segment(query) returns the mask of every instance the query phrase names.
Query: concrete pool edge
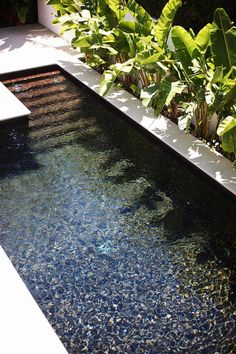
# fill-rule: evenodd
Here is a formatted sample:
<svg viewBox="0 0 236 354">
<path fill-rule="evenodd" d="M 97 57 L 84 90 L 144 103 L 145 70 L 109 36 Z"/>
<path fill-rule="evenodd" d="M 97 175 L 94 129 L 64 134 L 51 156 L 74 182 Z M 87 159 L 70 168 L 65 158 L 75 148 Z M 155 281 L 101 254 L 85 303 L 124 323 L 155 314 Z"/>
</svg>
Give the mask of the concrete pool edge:
<svg viewBox="0 0 236 354">
<path fill-rule="evenodd" d="M 28 117 L 31 113 L 29 109 L 28 110 L 19 99 L 0 82 L 0 102 L 1 106 L 0 119 L 0 123 L 18 120 L 19 119 L 23 117 Z"/>
<path fill-rule="evenodd" d="M 11 354 L 15 353 L 22 354 L 66 354 L 67 352 L 49 323 L 32 296 L 0 245 L 0 282 L 1 286 L 0 299 L 0 310 L 1 316 L 0 327 L 1 335 L 0 352 L 6 354 Z"/>
</svg>

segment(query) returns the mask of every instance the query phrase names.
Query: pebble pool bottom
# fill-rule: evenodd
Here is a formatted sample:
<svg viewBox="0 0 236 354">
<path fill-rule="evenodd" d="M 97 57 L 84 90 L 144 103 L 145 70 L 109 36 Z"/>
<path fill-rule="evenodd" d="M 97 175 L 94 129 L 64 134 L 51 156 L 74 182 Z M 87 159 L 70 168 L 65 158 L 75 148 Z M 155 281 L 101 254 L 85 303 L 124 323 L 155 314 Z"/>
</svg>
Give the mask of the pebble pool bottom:
<svg viewBox="0 0 236 354">
<path fill-rule="evenodd" d="M 73 83 L 58 70 L 3 81 L 32 112 L 28 126 L 0 127 L 0 242 L 24 281 L 70 354 L 93 353 L 153 353 L 236 353 L 236 217 L 236 206 L 195 172 L 191 171 L 173 155 L 135 129 L 132 125 L 88 90 Z"/>
</svg>

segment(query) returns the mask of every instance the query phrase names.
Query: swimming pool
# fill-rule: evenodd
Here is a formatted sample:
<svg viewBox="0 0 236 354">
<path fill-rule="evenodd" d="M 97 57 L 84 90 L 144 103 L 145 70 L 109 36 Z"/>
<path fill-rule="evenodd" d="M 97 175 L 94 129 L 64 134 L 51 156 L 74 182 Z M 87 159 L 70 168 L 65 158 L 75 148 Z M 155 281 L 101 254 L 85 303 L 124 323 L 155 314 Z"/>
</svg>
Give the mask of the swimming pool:
<svg viewBox="0 0 236 354">
<path fill-rule="evenodd" d="M 131 125 L 86 89 L 77 86 L 57 70 L 7 81 L 6 84 L 32 112 L 28 129 L 23 125 L 1 129 L 0 186 L 1 244 L 55 330 L 70 353 L 135 353 L 234 352 L 236 345 L 235 321 L 236 317 L 235 298 L 235 205 L 177 159 Z"/>
</svg>

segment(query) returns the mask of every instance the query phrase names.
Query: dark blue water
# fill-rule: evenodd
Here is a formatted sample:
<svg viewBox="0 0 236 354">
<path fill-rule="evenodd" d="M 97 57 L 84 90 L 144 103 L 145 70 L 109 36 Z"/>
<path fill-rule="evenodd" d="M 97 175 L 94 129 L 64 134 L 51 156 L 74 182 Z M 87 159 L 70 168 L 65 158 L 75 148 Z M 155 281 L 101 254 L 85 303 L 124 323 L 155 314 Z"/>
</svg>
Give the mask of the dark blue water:
<svg viewBox="0 0 236 354">
<path fill-rule="evenodd" d="M 24 125 L 0 129 L 0 242 L 70 354 L 94 353 L 234 353 L 236 349 L 235 263 L 236 253 L 236 237 L 235 204 L 217 192 L 199 176 L 189 170 L 174 157 L 146 138 L 86 90 L 65 79 L 58 71 L 6 82 L 8 86 L 32 111 L 28 129 Z"/>
</svg>

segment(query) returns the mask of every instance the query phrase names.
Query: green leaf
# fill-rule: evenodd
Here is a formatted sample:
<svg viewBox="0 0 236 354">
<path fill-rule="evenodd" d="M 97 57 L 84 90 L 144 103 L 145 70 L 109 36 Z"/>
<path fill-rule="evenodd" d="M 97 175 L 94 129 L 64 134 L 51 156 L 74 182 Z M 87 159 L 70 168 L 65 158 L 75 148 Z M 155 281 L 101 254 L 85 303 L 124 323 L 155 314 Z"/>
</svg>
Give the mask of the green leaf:
<svg viewBox="0 0 236 354">
<path fill-rule="evenodd" d="M 212 54 L 215 66 L 222 66 L 227 70 L 225 71 L 229 71 L 233 65 L 236 65 L 236 27 L 232 27 L 226 32 L 222 31 L 224 30 L 216 29 L 212 29 L 211 32 L 211 41 L 212 45 L 211 46 Z"/>
<path fill-rule="evenodd" d="M 191 123 L 196 109 L 196 104 L 193 102 L 189 102 L 191 103 L 184 103 L 184 112 L 182 116 L 178 117 L 178 126 L 180 130 L 184 130 L 186 133 L 189 132 Z"/>
<path fill-rule="evenodd" d="M 141 65 L 148 65 L 156 63 L 160 58 L 163 54 L 164 52 L 165 51 L 161 50 L 159 52 L 154 54 L 150 56 L 149 55 L 145 55 L 143 51 L 143 53 L 138 53 L 136 57 L 137 62 Z M 147 52 L 146 54 L 148 54 Z"/>
<path fill-rule="evenodd" d="M 222 143 L 221 145 L 223 150 L 226 152 L 232 153 L 232 152 L 236 153 L 236 129 L 234 128 L 224 134 L 223 137 Z"/>
<path fill-rule="evenodd" d="M 109 51 L 111 53 L 109 54 L 116 55 L 118 53 L 114 48 L 108 45 L 104 44 L 100 45 L 93 45 L 89 48 L 94 49 L 104 49 Z"/>
<path fill-rule="evenodd" d="M 97 7 L 96 16 L 98 15 L 101 17 L 103 17 L 105 26 L 106 27 L 110 29 L 111 29 L 117 26 L 118 22 L 118 19 L 115 13 L 110 7 L 107 0 L 97 0 Z"/>
<path fill-rule="evenodd" d="M 156 99 L 154 105 L 155 109 L 155 113 L 158 117 L 161 112 L 168 98 L 171 88 L 172 83 L 170 80 L 166 79 L 161 82 L 159 92 L 158 98 Z"/>
<path fill-rule="evenodd" d="M 198 47 L 201 52 L 205 53 L 207 49 L 210 44 L 211 33 L 210 30 L 214 27 L 210 24 L 208 24 L 202 28 L 198 33 L 195 39 L 195 41 Z"/>
<path fill-rule="evenodd" d="M 221 67 L 217 67 L 215 70 L 212 80 L 212 83 L 222 82 L 223 78 L 223 69 Z"/>
<path fill-rule="evenodd" d="M 158 84 L 153 84 L 149 86 L 144 88 L 145 89 L 142 89 L 140 97 L 142 99 L 147 99 L 147 98 L 149 99 L 153 97 L 158 89 L 159 89 L 160 85 Z"/>
<path fill-rule="evenodd" d="M 125 20 L 121 20 L 119 23 L 119 29 L 125 32 L 130 33 L 140 33 L 140 26 L 137 22 Z"/>
<path fill-rule="evenodd" d="M 168 105 L 170 104 L 172 100 L 177 94 L 181 94 L 183 91 L 187 86 L 186 84 L 180 81 L 176 81 L 171 83 L 170 90 L 166 98 L 165 104 Z"/>
<path fill-rule="evenodd" d="M 108 70 L 103 72 L 102 78 L 100 82 L 99 89 L 99 93 L 101 96 L 105 96 L 113 84 L 116 79 L 118 75 L 118 73 L 112 70 Z"/>
<path fill-rule="evenodd" d="M 147 36 L 151 35 L 151 31 L 153 27 L 153 20 L 150 15 L 146 12 L 142 6 L 138 4 L 135 0 L 127 0 L 125 1 L 118 1 L 122 4 L 120 6 L 121 8 L 123 4 L 124 14 L 122 20 L 126 21 L 127 20 L 136 23 L 135 28 L 135 33 L 139 33 L 140 35 Z"/>
<path fill-rule="evenodd" d="M 183 27 L 179 26 L 174 26 L 172 29 L 172 40 L 175 47 L 176 53 L 176 54 L 178 58 L 182 64 L 186 72 L 190 72 L 189 67 L 192 66 L 192 59 L 197 58 L 201 56 L 201 54 L 195 41 L 191 36 Z"/>
<path fill-rule="evenodd" d="M 123 63 L 117 63 L 113 65 L 112 64 L 112 68 L 120 74 L 122 72 L 126 73 L 130 73 L 133 68 L 134 64 L 134 59 L 131 59 Z"/>
<path fill-rule="evenodd" d="M 125 38 L 129 47 L 129 51 L 128 54 L 130 58 L 134 58 L 136 54 L 135 38 L 133 34 L 131 34 L 123 32 Z"/>
<path fill-rule="evenodd" d="M 231 20 L 226 12 L 223 8 L 217 8 L 214 13 L 213 20 L 214 24 L 220 29 L 225 32 L 229 30 L 232 26 Z"/>
<path fill-rule="evenodd" d="M 220 136 L 224 135 L 225 133 L 229 131 L 235 127 L 236 127 L 236 116 L 227 116 L 219 125 L 217 130 L 217 134 Z"/>
<path fill-rule="evenodd" d="M 77 39 L 74 41 L 73 42 L 73 46 L 75 47 L 84 48 L 88 47 L 87 48 L 91 46 L 91 37 L 87 35 L 86 36 L 82 36 Z"/>
<path fill-rule="evenodd" d="M 151 106 L 153 100 L 157 94 L 160 86 L 160 84 L 153 84 L 141 90 L 140 99 L 141 99 L 143 104 L 147 107 Z"/>
<path fill-rule="evenodd" d="M 175 16 L 178 9 L 182 4 L 182 0 L 169 0 L 163 9 L 161 15 L 158 20 L 156 25 L 154 27 L 154 34 L 156 38 L 159 45 L 159 46 L 163 47 L 167 42 L 168 36 Z"/>
</svg>

